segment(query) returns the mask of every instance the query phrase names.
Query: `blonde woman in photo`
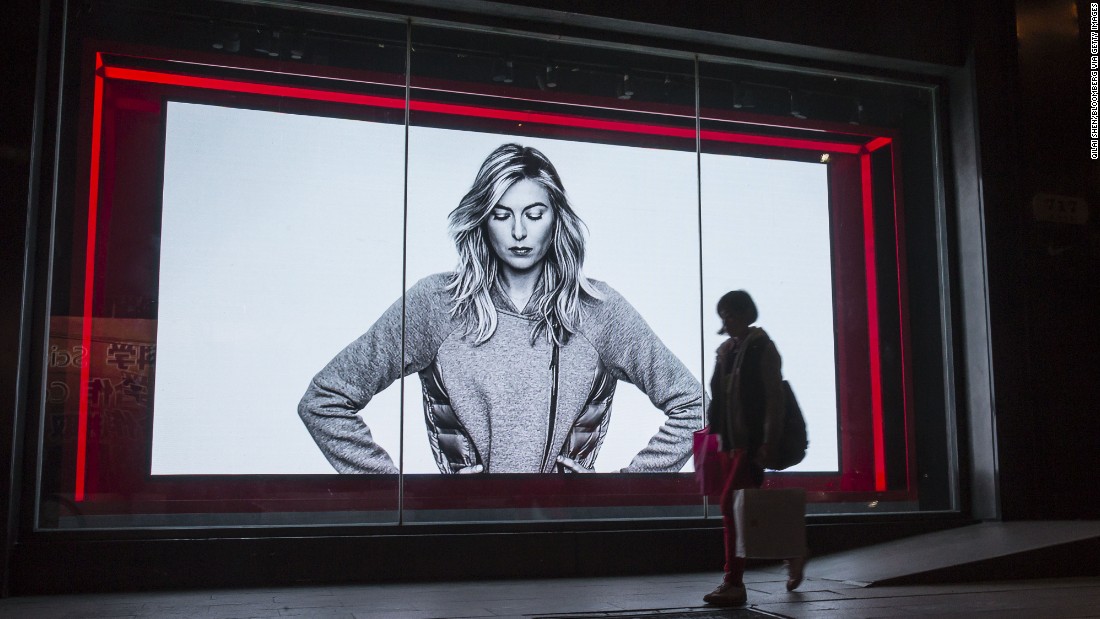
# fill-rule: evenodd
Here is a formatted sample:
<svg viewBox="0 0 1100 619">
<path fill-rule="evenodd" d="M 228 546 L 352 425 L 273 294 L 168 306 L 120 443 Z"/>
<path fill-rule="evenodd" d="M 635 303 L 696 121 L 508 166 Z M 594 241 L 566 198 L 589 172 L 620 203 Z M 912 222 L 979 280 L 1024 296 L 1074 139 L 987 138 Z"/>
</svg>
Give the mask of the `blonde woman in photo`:
<svg viewBox="0 0 1100 619">
<path fill-rule="evenodd" d="M 591 472 L 608 427 L 613 396 L 619 380 L 635 384 L 668 418 L 622 472 L 677 472 L 691 454 L 692 432 L 701 426 L 702 391 L 699 383 L 653 332 L 636 310 L 608 284 L 584 276 L 585 227 L 571 206 L 555 167 L 539 150 L 514 144 L 502 144 L 484 160 L 469 191 L 449 215 L 449 228 L 460 258 L 454 271 L 431 275 L 414 284 L 368 331 L 342 351 L 314 377 L 300 403 L 298 413 L 329 462 L 341 473 L 397 473 L 397 468 L 386 450 L 375 442 L 359 414 L 375 394 L 403 376 L 418 372 L 422 384 L 428 440 L 441 473 L 512 473 Z"/>
</svg>

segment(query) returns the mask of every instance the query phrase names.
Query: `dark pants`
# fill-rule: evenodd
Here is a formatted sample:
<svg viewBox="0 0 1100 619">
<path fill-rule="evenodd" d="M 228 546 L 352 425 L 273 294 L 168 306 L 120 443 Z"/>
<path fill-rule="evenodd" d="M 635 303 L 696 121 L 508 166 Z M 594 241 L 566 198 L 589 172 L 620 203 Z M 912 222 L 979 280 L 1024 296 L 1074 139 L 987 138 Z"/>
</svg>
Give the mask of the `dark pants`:
<svg viewBox="0 0 1100 619">
<path fill-rule="evenodd" d="M 736 556 L 737 538 L 737 529 L 733 514 L 733 496 L 735 490 L 749 488 L 760 488 L 764 479 L 764 470 L 752 461 L 746 450 L 739 449 L 728 452 L 720 452 L 719 457 L 722 464 L 723 475 L 725 480 L 720 498 L 720 506 L 723 519 L 726 557 L 725 572 L 725 582 L 741 585 L 745 567 L 745 559 Z"/>
</svg>

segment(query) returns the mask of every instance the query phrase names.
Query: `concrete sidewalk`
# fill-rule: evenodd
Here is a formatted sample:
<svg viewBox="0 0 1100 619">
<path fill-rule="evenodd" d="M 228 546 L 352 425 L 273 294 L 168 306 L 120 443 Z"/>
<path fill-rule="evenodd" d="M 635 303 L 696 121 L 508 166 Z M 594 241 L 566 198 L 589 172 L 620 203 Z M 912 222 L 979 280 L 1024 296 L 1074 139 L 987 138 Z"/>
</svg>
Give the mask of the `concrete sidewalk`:
<svg viewBox="0 0 1100 619">
<path fill-rule="evenodd" d="M 940 617 L 1053 618 L 1100 617 L 1100 578 L 1055 579 L 916 586 L 866 587 L 813 577 L 812 560 L 802 587 L 792 594 L 784 590 L 785 575 L 781 566 L 752 569 L 746 574 L 750 608 L 760 614 L 727 612 L 705 606 L 700 598 L 720 581 L 720 573 L 702 573 L 602 578 L 346 585 L 287 588 L 94 594 L 7 598 L 0 601 L 0 617 L 24 619 L 165 617 L 210 619 L 292 617 L 376 619 L 502 618 L 525 619 L 560 617 L 621 618 L 774 616 L 785 617 Z"/>
</svg>

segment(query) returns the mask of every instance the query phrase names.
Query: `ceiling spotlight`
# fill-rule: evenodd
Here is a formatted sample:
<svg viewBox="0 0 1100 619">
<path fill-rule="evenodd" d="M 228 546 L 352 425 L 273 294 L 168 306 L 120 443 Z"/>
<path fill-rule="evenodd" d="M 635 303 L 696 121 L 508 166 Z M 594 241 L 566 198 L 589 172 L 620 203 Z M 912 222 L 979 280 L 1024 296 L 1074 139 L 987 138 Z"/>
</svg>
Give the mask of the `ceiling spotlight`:
<svg viewBox="0 0 1100 619">
<path fill-rule="evenodd" d="M 240 49 L 240 34 L 238 30 L 221 25 L 216 25 L 211 21 L 211 44 L 212 48 L 229 52 L 238 52 Z"/>
<path fill-rule="evenodd" d="M 494 61 L 493 81 L 501 83 L 510 84 L 514 82 L 515 75 L 514 70 L 514 64 L 512 60 L 508 58 Z"/>
<path fill-rule="evenodd" d="M 755 107 L 755 100 L 750 89 L 739 83 L 734 83 L 733 88 L 733 108 L 738 109 L 750 109 Z"/>
<path fill-rule="evenodd" d="M 272 44 L 266 53 L 271 57 L 277 57 L 281 54 L 282 40 L 282 36 L 279 30 L 272 30 Z"/>
<path fill-rule="evenodd" d="M 268 54 L 270 50 L 275 49 L 275 41 L 271 30 L 265 29 L 259 29 L 257 32 L 257 36 L 253 47 L 254 51 L 263 54 Z"/>
<path fill-rule="evenodd" d="M 619 100 L 629 100 L 633 97 L 634 92 L 631 79 L 628 73 L 623 73 L 621 82 L 618 83 L 616 95 Z"/>
<path fill-rule="evenodd" d="M 667 101 L 671 101 L 677 94 L 680 91 L 683 84 L 679 80 L 675 80 L 668 74 L 666 74 L 663 79 L 662 84 L 662 94 Z"/>
<path fill-rule="evenodd" d="M 540 87 L 544 87 L 550 89 L 557 87 L 557 76 L 558 72 L 556 67 L 552 63 L 547 63 L 543 71 L 539 76 Z"/>
<path fill-rule="evenodd" d="M 306 34 L 302 33 L 289 36 L 288 54 L 292 60 L 302 60 L 305 54 Z"/>
<path fill-rule="evenodd" d="M 859 99 L 855 99 L 850 118 L 849 119 L 849 124 L 858 125 L 863 123 L 864 108 L 861 101 Z"/>
<path fill-rule="evenodd" d="M 790 115 L 796 118 L 803 119 L 807 118 L 803 93 L 795 90 L 790 90 Z"/>
<path fill-rule="evenodd" d="M 829 163 L 830 159 L 830 154 L 828 153 L 823 153 L 820 157 L 820 162 L 824 164 L 825 164 Z"/>
<path fill-rule="evenodd" d="M 223 46 L 224 51 L 236 53 L 240 51 L 241 43 L 241 39 L 240 32 L 234 29 L 234 30 L 229 31 L 225 34 Z"/>
</svg>

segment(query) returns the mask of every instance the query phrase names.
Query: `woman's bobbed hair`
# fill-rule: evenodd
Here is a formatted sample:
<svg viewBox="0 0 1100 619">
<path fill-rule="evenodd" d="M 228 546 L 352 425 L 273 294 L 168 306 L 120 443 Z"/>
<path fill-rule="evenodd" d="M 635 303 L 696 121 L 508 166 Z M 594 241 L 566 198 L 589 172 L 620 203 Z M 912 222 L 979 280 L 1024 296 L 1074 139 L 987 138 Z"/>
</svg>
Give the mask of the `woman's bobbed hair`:
<svg viewBox="0 0 1100 619">
<path fill-rule="evenodd" d="M 449 216 L 449 230 L 458 251 L 458 264 L 447 288 L 451 293 L 451 315 L 462 320 L 466 336 L 473 335 L 475 344 L 485 343 L 494 333 L 497 325 L 496 308 L 490 293 L 493 286 L 498 286 L 499 260 L 485 238 L 485 224 L 506 191 L 516 182 L 526 179 L 536 182 L 546 190 L 555 216 L 551 247 L 541 265 L 541 276 L 531 301 L 539 319 L 532 333 L 532 342 L 542 333 L 551 341 L 561 344 L 580 327 L 582 294 L 598 300 L 602 296 L 583 274 L 586 228 L 569 203 L 563 184 L 554 166 L 545 155 L 536 149 L 508 142 L 497 148 L 484 160 L 470 189 Z"/>
<path fill-rule="evenodd" d="M 745 319 L 746 323 L 750 325 L 758 320 L 758 310 L 752 298 L 749 293 L 743 290 L 736 290 L 725 293 L 719 300 L 717 304 L 717 313 L 721 314 L 726 313 L 735 314 Z"/>
</svg>

